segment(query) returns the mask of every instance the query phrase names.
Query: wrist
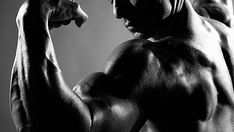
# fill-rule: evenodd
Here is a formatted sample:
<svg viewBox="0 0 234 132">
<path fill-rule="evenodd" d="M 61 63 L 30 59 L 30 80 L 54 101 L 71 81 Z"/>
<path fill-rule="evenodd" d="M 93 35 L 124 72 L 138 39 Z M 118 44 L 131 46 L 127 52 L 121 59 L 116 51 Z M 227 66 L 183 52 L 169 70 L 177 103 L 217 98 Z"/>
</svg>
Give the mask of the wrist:
<svg viewBox="0 0 234 132">
<path fill-rule="evenodd" d="M 26 30 L 24 29 L 25 25 L 31 25 L 25 27 L 30 27 L 32 29 L 38 28 L 42 29 L 43 28 L 47 30 L 48 29 L 48 25 L 49 15 L 51 14 L 52 10 L 46 6 L 35 6 L 31 4 L 27 3 L 29 2 L 24 2 L 21 6 L 19 10 L 16 18 L 16 22 L 18 29 L 23 29 L 20 31 Z"/>
<path fill-rule="evenodd" d="M 47 22 L 52 11 L 54 7 L 53 7 L 48 3 L 50 2 L 44 2 L 46 1 L 40 2 L 40 0 L 37 0 L 32 2 L 28 0 L 26 0 L 21 6 L 18 12 L 16 20 L 17 20 L 17 22 L 20 20 L 25 20 L 25 17 L 31 17 L 30 21 L 31 20 L 34 21 L 39 19 L 43 19 L 44 22 Z"/>
</svg>

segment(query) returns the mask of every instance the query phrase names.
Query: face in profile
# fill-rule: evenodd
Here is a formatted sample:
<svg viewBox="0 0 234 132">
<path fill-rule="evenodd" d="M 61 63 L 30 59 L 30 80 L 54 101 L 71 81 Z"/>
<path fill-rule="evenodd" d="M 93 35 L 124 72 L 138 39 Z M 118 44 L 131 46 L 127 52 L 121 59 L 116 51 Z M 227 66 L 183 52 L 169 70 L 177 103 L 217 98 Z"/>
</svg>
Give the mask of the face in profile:
<svg viewBox="0 0 234 132">
<path fill-rule="evenodd" d="M 172 5 L 178 0 L 112 0 L 113 10 L 113 12 L 116 17 L 117 18 L 122 20 L 126 28 L 132 33 L 135 38 L 147 38 L 152 37 L 152 36 L 157 29 L 159 27 L 160 27 L 162 22 L 170 16 L 172 8 Z"/>
</svg>

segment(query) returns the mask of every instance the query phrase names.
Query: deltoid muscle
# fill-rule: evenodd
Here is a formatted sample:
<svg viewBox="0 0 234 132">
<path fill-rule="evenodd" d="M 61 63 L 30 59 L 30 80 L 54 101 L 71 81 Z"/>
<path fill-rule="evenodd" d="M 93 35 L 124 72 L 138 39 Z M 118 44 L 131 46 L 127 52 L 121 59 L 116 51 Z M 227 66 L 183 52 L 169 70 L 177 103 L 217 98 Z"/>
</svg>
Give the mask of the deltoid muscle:
<svg viewBox="0 0 234 132">
<path fill-rule="evenodd" d="M 202 16 L 214 19 L 219 21 L 230 27 L 233 27 L 233 7 L 232 0 L 190 0 L 193 6 L 193 7 L 198 14 Z"/>
</svg>

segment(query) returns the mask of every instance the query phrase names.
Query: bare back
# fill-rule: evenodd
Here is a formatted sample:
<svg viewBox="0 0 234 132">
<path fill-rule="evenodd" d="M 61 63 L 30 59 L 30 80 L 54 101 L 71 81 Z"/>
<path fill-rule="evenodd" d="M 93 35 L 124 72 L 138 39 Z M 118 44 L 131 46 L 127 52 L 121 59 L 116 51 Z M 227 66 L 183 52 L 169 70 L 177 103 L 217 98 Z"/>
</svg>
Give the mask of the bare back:
<svg viewBox="0 0 234 132">
<path fill-rule="evenodd" d="M 228 28 L 223 24 L 217 21 L 203 18 L 201 16 L 204 28 L 199 28 L 197 34 L 194 34 L 193 39 L 187 41 L 181 41 L 181 38 L 168 38 L 155 44 L 152 44 L 151 49 L 155 56 L 156 60 L 154 63 L 159 70 L 156 78 L 157 82 L 156 89 L 160 89 L 154 93 L 151 91 L 144 97 L 152 97 L 142 104 L 147 104 L 150 100 L 154 100 L 155 106 L 148 104 L 149 107 L 145 106 L 147 112 L 153 114 L 149 116 L 154 125 L 155 131 L 186 131 L 203 132 L 201 131 L 210 132 L 233 132 L 234 97 L 233 86 L 233 44 L 233 36 L 232 29 Z M 158 80 L 162 84 L 158 85 Z"/>
</svg>

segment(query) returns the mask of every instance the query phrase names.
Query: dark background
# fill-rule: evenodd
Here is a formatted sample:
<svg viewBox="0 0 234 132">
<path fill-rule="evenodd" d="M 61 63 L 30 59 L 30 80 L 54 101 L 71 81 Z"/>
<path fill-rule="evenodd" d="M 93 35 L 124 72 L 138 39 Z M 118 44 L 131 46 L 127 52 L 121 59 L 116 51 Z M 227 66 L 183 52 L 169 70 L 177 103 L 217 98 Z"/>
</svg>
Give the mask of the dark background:
<svg viewBox="0 0 234 132">
<path fill-rule="evenodd" d="M 63 72 L 64 77 L 67 83 L 71 88 L 82 78 L 88 75 L 93 72 L 98 71 L 102 71 L 105 65 L 105 61 L 108 56 L 115 47 L 119 44 L 127 40 L 132 38 L 130 33 L 122 26 L 121 22 L 113 17 L 112 12 L 112 8 L 108 0 L 77 0 L 89 16 L 88 20 L 81 29 L 77 28 L 74 23 L 60 28 L 52 30 L 51 33 L 60 67 Z M 0 4 L 0 73 L 0 132 L 16 132 L 13 123 L 11 119 L 9 108 L 8 95 L 11 69 L 14 59 L 17 42 L 17 30 L 15 22 L 15 18 L 17 14 L 19 8 L 23 1 L 24 0 L 2 0 Z"/>
<path fill-rule="evenodd" d="M 79 0 L 79 2 L 83 8 L 89 16 L 88 20 L 81 29 L 77 28 L 74 23 L 67 26 L 64 26 L 58 29 L 53 29 L 51 33 L 57 56 L 60 67 L 62 69 L 64 77 L 67 83 L 71 88 L 82 78 L 88 75 L 93 72 L 98 71 L 102 71 L 105 64 L 105 60 L 114 48 L 119 44 L 131 38 L 131 34 L 127 32 L 121 24 L 121 22 L 113 17 L 111 4 L 106 0 Z M 10 115 L 8 97 L 9 85 L 11 69 L 14 59 L 17 42 L 17 28 L 15 22 L 15 18 L 17 14 L 19 8 L 23 1 L 24 0 L 1 0 L 0 5 L 0 74 L 0 132 L 16 132 Z"/>
</svg>

